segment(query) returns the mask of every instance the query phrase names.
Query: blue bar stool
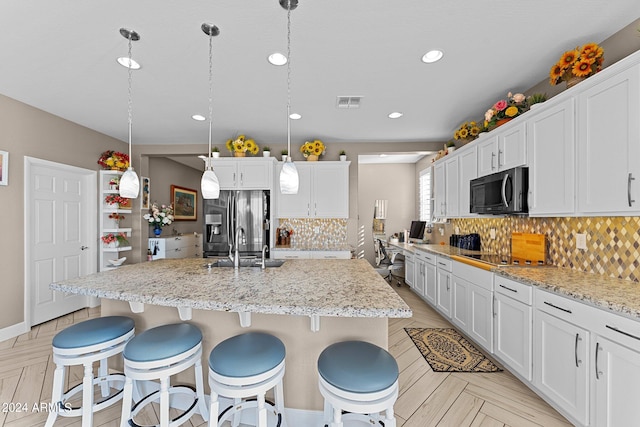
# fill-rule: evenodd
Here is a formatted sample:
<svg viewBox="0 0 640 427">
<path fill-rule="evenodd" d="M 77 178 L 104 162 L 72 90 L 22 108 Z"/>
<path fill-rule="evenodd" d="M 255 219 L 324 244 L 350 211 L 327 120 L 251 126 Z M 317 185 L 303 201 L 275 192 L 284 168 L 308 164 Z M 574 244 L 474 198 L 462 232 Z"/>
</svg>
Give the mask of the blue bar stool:
<svg viewBox="0 0 640 427">
<path fill-rule="evenodd" d="M 343 427 L 343 420 L 358 420 L 372 424 L 383 423 L 385 427 L 396 427 L 396 422 L 393 407 L 398 395 L 398 379 L 399 371 L 395 359 L 385 350 L 373 344 L 361 341 L 346 341 L 333 344 L 326 348 L 320 355 L 318 360 L 319 382 L 319 389 L 325 401 L 324 410 L 325 422 L 329 423 L 330 427 Z M 384 412 L 384 417 L 379 413 Z M 343 415 L 343 411 L 348 412 Z"/>
<path fill-rule="evenodd" d="M 123 374 L 108 374 L 108 358 L 121 353 L 129 339 L 134 335 L 135 325 L 132 319 L 122 316 L 111 316 L 91 319 L 71 326 L 58 333 L 53 339 L 53 359 L 56 365 L 53 382 L 52 401 L 57 407 L 49 413 L 45 426 L 52 427 L 58 415 L 65 417 L 73 417 L 82 416 L 82 427 L 89 427 L 93 425 L 93 413 L 114 404 L 122 398 L 122 390 L 125 379 Z M 67 367 L 84 364 L 84 375 L 81 383 L 65 392 L 64 386 Z M 73 396 L 82 392 L 82 407 L 72 407 L 69 402 Z M 94 385 L 100 385 L 102 400 L 94 403 Z M 93 362 L 99 362 L 98 377 L 93 378 Z M 110 395 L 111 388 L 115 388 L 116 392 Z"/>
<path fill-rule="evenodd" d="M 277 419 L 277 426 L 287 426 L 284 416 L 284 402 L 282 384 L 285 368 L 285 347 L 281 340 L 269 334 L 256 332 L 250 332 L 226 339 L 213 348 L 209 357 L 209 383 L 211 390 L 211 399 L 209 427 L 220 426 L 233 415 L 232 426 L 239 426 L 242 410 L 256 407 L 256 427 L 267 427 L 267 406 Z M 234 399 L 234 405 L 227 407 L 218 417 L 220 396 Z M 275 405 L 265 401 L 265 393 L 275 387 Z"/>
<path fill-rule="evenodd" d="M 205 401 L 202 368 L 202 333 L 196 326 L 185 323 L 179 323 L 160 326 L 144 331 L 128 342 L 123 352 L 125 381 L 121 420 L 121 426 L 137 425 L 133 419 L 146 405 L 159 400 L 160 404 L 160 427 L 173 427 L 183 424 L 198 410 L 204 421 L 208 420 L 208 409 Z M 183 394 L 194 401 L 184 412 L 173 420 L 169 420 L 170 395 Z M 196 388 L 185 386 L 170 386 L 170 377 L 191 367 L 194 367 Z M 155 389 L 132 405 L 134 397 L 138 398 L 139 389 L 149 385 L 149 381 L 160 381 L 159 389 Z M 134 391 L 134 380 L 137 384 Z"/>
</svg>

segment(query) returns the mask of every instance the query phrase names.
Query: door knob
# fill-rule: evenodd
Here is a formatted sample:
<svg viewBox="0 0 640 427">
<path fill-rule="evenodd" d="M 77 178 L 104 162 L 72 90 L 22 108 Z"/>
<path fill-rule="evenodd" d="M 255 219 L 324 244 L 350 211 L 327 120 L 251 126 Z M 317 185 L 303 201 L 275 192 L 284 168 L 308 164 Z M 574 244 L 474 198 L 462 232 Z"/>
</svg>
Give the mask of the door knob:
<svg viewBox="0 0 640 427">
<path fill-rule="evenodd" d="M 80 249 L 83 250 L 89 249 L 89 247 L 83 245 Z"/>
</svg>

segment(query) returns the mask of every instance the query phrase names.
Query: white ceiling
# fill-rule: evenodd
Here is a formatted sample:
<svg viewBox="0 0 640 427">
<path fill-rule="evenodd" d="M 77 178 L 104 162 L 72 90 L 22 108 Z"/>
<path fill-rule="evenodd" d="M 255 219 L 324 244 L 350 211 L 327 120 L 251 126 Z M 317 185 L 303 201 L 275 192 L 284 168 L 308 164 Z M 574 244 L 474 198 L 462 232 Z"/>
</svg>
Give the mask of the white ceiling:
<svg viewBox="0 0 640 427">
<path fill-rule="evenodd" d="M 587 42 L 603 40 L 640 16 L 639 0 L 468 0 L 450 1 L 418 0 L 301 0 L 298 8 L 292 12 L 292 110 L 303 115 L 302 120 L 292 122 L 292 145 L 314 137 L 330 143 L 359 142 L 444 141 L 462 121 L 481 118 L 485 110 L 508 91 L 522 91 L 547 78 L 549 68 L 565 50 Z M 116 57 L 127 55 L 127 41 L 118 32 L 122 26 L 138 31 L 142 39 L 133 45 L 133 57 L 143 65 L 133 76 L 133 144 L 166 144 L 207 143 L 207 123 L 191 120 L 192 113 L 208 114 L 208 38 L 199 28 L 204 21 L 217 25 L 222 33 L 214 39 L 214 142 L 220 143 L 241 132 L 263 145 L 286 142 L 286 67 L 273 67 L 265 58 L 274 51 L 286 52 L 286 11 L 274 0 L 169 1 L 165 0 L 104 1 L 57 0 L 1 1 L 0 27 L 4 35 L 0 40 L 0 93 L 121 140 L 127 141 L 127 70 L 116 63 Z M 361 109 L 337 110 L 336 96 L 362 95 Z M 438 64 L 422 64 L 420 57 L 431 48 L 443 49 L 445 56 Z M 404 117 L 392 121 L 386 117 L 391 111 L 403 111 Z"/>
</svg>

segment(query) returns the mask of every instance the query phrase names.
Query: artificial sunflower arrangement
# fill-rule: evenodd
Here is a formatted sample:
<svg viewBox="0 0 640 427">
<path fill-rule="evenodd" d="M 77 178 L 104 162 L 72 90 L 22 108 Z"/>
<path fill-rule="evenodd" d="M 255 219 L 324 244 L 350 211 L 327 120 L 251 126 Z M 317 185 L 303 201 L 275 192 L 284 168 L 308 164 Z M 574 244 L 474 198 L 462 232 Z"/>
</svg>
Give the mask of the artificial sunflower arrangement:
<svg viewBox="0 0 640 427">
<path fill-rule="evenodd" d="M 528 106 L 527 97 L 520 93 L 513 94 L 509 92 L 506 99 L 502 99 L 497 102 L 489 109 L 485 113 L 484 129 L 491 129 L 499 125 L 499 121 L 512 119 L 529 110 Z"/>
<path fill-rule="evenodd" d="M 109 169 L 122 171 L 126 170 L 129 166 L 130 162 L 129 156 L 125 153 L 108 150 L 103 152 L 97 162 L 103 169 Z"/>
<path fill-rule="evenodd" d="M 306 159 L 311 155 L 319 157 L 321 155 L 325 154 L 325 147 L 324 143 L 320 140 L 317 139 L 312 141 L 307 141 L 300 147 L 300 151 Z"/>
<path fill-rule="evenodd" d="M 244 135 L 240 135 L 234 139 L 227 140 L 226 144 L 226 148 L 231 152 L 235 154 L 243 154 L 247 152 L 253 155 L 255 155 L 259 152 L 259 148 L 253 139 L 247 139 Z"/>
<path fill-rule="evenodd" d="M 561 81 L 565 81 L 569 87 L 576 83 L 575 78 L 586 78 L 600 71 L 601 71 L 604 60 L 603 52 L 603 48 L 595 43 L 589 43 L 572 50 L 568 51 L 563 54 L 558 62 L 551 67 L 550 74 L 550 85 L 558 85 Z"/>
<path fill-rule="evenodd" d="M 471 121 L 462 123 L 460 126 L 454 133 L 454 140 L 461 140 L 474 139 L 478 136 L 481 131 L 481 127 L 474 121 Z"/>
</svg>

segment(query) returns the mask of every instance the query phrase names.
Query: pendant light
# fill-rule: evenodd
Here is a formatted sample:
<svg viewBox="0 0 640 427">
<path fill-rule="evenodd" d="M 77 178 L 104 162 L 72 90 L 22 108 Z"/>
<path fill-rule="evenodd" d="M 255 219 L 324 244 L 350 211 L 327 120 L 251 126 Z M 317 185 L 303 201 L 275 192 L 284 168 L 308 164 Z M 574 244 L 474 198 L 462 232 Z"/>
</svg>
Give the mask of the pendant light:
<svg viewBox="0 0 640 427">
<path fill-rule="evenodd" d="M 220 187 L 218 178 L 213 170 L 211 153 L 212 151 L 212 111 L 213 107 L 212 102 L 212 37 L 219 35 L 219 28 L 216 26 L 211 24 L 203 23 L 201 26 L 202 31 L 209 36 L 209 114 L 208 152 L 208 156 L 206 168 L 201 179 L 201 190 L 204 199 L 219 199 Z"/>
<path fill-rule="evenodd" d="M 129 166 L 120 179 L 119 186 L 119 193 L 121 197 L 133 199 L 137 198 L 139 193 L 140 181 L 132 165 L 132 140 L 131 136 L 132 132 L 132 67 L 131 54 L 133 41 L 137 41 L 141 38 L 138 33 L 132 30 L 121 28 L 119 33 L 128 40 L 128 63 L 127 67 L 128 71 L 128 133 L 129 155 Z"/>
<path fill-rule="evenodd" d="M 291 11 L 298 6 L 298 0 L 279 0 L 280 5 L 287 10 L 287 143 L 288 155 L 282 167 L 280 175 L 280 188 L 282 194 L 297 194 L 299 186 L 299 178 L 297 169 L 295 165 L 291 160 L 291 129 L 290 124 L 291 96 L 290 94 L 291 78 Z"/>
</svg>

